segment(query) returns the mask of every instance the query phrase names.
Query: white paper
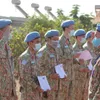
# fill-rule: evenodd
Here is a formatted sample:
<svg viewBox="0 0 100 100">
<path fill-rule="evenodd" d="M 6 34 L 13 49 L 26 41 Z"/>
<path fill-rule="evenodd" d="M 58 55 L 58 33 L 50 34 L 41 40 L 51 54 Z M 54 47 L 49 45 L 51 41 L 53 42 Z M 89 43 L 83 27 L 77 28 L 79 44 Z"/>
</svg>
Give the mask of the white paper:
<svg viewBox="0 0 100 100">
<path fill-rule="evenodd" d="M 38 76 L 38 80 L 40 84 L 41 89 L 45 90 L 43 91 L 51 90 L 50 86 L 46 77 L 47 76 Z"/>
<path fill-rule="evenodd" d="M 88 50 L 84 50 L 83 52 L 82 50 L 80 57 L 79 55 L 79 59 L 82 59 L 86 61 L 87 60 L 89 60 L 93 58 L 89 51 Z"/>
<path fill-rule="evenodd" d="M 90 60 L 88 67 L 88 69 L 92 71 L 93 69 L 92 60 Z"/>
<path fill-rule="evenodd" d="M 58 74 L 60 78 L 65 78 L 63 77 L 67 76 L 63 68 L 63 64 L 58 64 L 60 65 L 55 66 L 56 73 Z"/>
</svg>

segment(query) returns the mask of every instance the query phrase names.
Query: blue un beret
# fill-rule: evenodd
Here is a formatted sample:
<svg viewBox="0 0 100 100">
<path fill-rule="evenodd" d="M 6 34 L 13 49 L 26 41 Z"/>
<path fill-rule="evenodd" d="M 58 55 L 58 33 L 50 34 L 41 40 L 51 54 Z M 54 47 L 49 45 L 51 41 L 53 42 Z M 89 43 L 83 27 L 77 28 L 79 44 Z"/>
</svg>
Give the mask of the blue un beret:
<svg viewBox="0 0 100 100">
<path fill-rule="evenodd" d="M 86 33 L 84 29 L 79 29 L 75 31 L 74 36 L 79 36 L 87 34 Z"/>
<path fill-rule="evenodd" d="M 40 36 L 39 32 L 35 31 L 33 32 L 31 32 L 27 34 L 24 40 L 24 42 L 29 42 L 37 38 L 40 38 Z"/>
<path fill-rule="evenodd" d="M 89 31 L 85 34 L 85 38 L 87 39 L 91 37 L 93 31 L 91 31 L 93 30 Z"/>
<path fill-rule="evenodd" d="M 6 27 L 6 26 L 11 24 L 13 22 L 9 19 L 0 19 L 0 28 L 2 28 Z"/>
<path fill-rule="evenodd" d="M 72 20 L 65 20 L 67 21 L 63 21 L 61 24 L 62 29 L 63 28 L 68 27 L 71 25 L 74 25 L 75 22 Z"/>
<path fill-rule="evenodd" d="M 45 37 L 45 38 L 49 38 L 55 36 L 59 36 L 59 31 L 57 30 L 50 30 L 46 32 Z"/>
<path fill-rule="evenodd" d="M 97 25 L 96 30 L 100 32 L 100 23 L 98 24 Z"/>
</svg>

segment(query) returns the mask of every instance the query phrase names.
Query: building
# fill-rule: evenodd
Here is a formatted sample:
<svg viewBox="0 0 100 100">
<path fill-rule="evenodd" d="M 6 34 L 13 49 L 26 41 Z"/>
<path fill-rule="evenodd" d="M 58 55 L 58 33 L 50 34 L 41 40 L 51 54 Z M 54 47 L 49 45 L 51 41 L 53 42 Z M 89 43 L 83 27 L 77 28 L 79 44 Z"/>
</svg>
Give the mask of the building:
<svg viewBox="0 0 100 100">
<path fill-rule="evenodd" d="M 95 24 L 100 23 L 100 5 L 95 5 L 95 10 L 96 16 L 94 18 L 93 23 Z"/>
</svg>

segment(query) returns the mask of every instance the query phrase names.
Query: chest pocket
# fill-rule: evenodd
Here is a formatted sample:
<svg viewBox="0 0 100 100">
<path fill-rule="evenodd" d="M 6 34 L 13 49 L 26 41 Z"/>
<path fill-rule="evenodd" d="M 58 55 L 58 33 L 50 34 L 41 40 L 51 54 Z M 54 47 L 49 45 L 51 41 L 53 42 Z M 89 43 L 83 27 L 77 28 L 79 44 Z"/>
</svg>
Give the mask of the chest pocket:
<svg viewBox="0 0 100 100">
<path fill-rule="evenodd" d="M 73 51 L 72 50 L 70 46 L 66 45 L 64 47 L 64 56 L 65 54 L 67 58 L 71 58 L 73 56 L 71 56 Z"/>
<path fill-rule="evenodd" d="M 27 79 L 33 76 L 36 76 L 38 72 L 38 68 L 34 62 L 34 64 L 30 62 L 28 63 L 23 67 L 24 73 L 24 75 Z"/>
<path fill-rule="evenodd" d="M 48 61 L 49 59 L 49 64 L 50 68 L 54 67 L 57 63 L 56 59 L 56 55 L 54 54 L 49 54 Z"/>
</svg>

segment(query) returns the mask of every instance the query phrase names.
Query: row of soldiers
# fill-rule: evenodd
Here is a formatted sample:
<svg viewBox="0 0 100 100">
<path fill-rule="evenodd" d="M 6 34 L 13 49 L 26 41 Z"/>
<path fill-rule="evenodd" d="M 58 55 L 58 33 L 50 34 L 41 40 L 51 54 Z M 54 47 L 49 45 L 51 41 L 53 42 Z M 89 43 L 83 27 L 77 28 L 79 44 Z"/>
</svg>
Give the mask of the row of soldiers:
<svg viewBox="0 0 100 100">
<path fill-rule="evenodd" d="M 41 37 L 39 32 L 35 31 L 31 32 L 27 34 L 24 40 L 27 44 L 27 49 L 20 55 L 18 59 L 19 67 L 19 79 L 21 96 L 21 100 L 100 100 L 100 71 L 99 73 L 100 67 L 100 24 L 97 24 L 96 31 L 97 32 L 95 32 L 91 30 L 86 33 L 84 29 L 79 29 L 75 31 L 74 30 L 74 24 L 76 23 L 72 20 L 67 20 L 61 23 L 61 25 L 63 32 L 61 37 L 59 31 L 53 29 L 46 32 L 44 36 L 45 38 L 45 44 L 42 48 L 41 43 Z M 11 35 L 10 28 L 11 22 L 12 24 L 11 20 L 5 19 L 1 19 L 0 22 L 0 81 L 0 100 L 17 100 L 15 84 L 14 71 L 13 59 L 12 59 L 10 47 L 8 46 L 8 42 Z M 37 76 L 46 76 L 50 85 L 51 89 L 51 90 L 44 91 L 40 86 Z M 63 78 L 60 78 L 58 74 L 57 74 L 54 67 L 60 64 L 62 64 L 65 72 L 68 75 Z M 81 54 L 80 52 L 84 50 L 88 50 L 91 54 L 93 58 L 86 61 L 82 60 L 84 59 L 78 59 Z M 91 62 L 93 66 L 92 70 L 88 68 L 88 66 L 90 62 Z M 75 40 L 74 44 L 71 43 L 71 41 L 72 35 Z"/>
</svg>

